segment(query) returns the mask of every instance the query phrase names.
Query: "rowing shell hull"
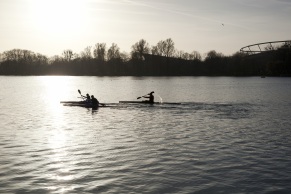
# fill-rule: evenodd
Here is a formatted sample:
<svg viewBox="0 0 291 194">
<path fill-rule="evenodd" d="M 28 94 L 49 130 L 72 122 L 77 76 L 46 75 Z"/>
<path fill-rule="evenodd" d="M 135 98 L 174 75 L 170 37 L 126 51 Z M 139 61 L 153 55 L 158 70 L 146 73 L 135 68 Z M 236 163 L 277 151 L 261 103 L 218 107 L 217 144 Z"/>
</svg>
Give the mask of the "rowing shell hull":
<svg viewBox="0 0 291 194">
<path fill-rule="evenodd" d="M 61 101 L 60 103 L 64 104 L 63 105 L 63 106 L 78 107 L 82 107 L 96 109 L 100 107 L 109 107 L 108 105 L 102 104 L 104 103 L 97 105 L 99 106 L 94 106 L 90 103 L 88 103 L 85 101 Z"/>
<path fill-rule="evenodd" d="M 62 101 L 59 103 L 65 104 L 69 103 L 74 104 L 85 104 L 88 102 L 84 101 Z"/>
<path fill-rule="evenodd" d="M 123 103 L 134 104 L 167 104 L 178 105 L 182 103 L 178 103 L 166 102 L 156 102 L 142 101 L 119 101 L 119 103 Z"/>
<path fill-rule="evenodd" d="M 74 107 L 72 106 L 77 107 L 82 107 L 96 109 L 100 107 L 103 107 L 101 106 L 92 106 L 91 104 L 87 104 L 83 103 L 84 104 L 79 103 L 81 104 L 73 103 L 64 103 L 63 106 L 67 106 Z"/>
</svg>

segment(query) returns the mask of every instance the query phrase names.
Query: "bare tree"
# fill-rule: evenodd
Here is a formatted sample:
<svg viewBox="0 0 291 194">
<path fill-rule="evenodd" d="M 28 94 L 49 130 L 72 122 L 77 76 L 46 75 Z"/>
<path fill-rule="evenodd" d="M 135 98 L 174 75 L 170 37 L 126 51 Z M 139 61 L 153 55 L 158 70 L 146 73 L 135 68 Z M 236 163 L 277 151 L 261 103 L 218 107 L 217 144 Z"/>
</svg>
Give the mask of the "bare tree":
<svg viewBox="0 0 291 194">
<path fill-rule="evenodd" d="M 48 58 L 45 56 L 39 53 L 38 52 L 35 56 L 35 58 L 34 62 L 38 64 L 39 65 L 44 65 L 48 64 Z"/>
<path fill-rule="evenodd" d="M 20 61 L 18 60 L 22 59 L 22 50 L 18 49 L 14 49 L 12 50 L 6 51 L 3 53 L 4 57 L 5 60 L 14 61 Z"/>
<path fill-rule="evenodd" d="M 106 53 L 106 43 L 98 43 L 96 44 L 95 45 L 95 49 L 94 47 L 93 54 L 94 58 L 99 59 L 97 60 L 105 61 Z"/>
<path fill-rule="evenodd" d="M 143 55 L 146 54 L 148 54 L 150 52 L 150 48 L 149 45 L 146 40 L 142 39 L 141 40 L 133 45 L 132 48 L 131 54 L 132 58 L 139 59 L 143 59 Z"/>
<path fill-rule="evenodd" d="M 153 46 L 152 49 L 152 54 L 162 56 L 164 56 L 164 52 L 165 54 L 164 49 L 165 51 L 164 45 L 164 41 L 159 41 L 156 46 Z"/>
<path fill-rule="evenodd" d="M 40 54 L 36 54 L 33 52 L 28 50 L 16 49 L 12 49 L 14 50 L 5 51 L 2 55 L 2 60 L 5 61 L 14 61 L 27 64 L 38 63 L 39 63 L 39 59 L 42 58 L 43 63 L 44 63 L 48 62 L 46 60 L 45 62 L 46 56 Z"/>
<path fill-rule="evenodd" d="M 223 54 L 222 53 L 218 53 L 214 50 L 209 51 L 206 55 L 205 60 L 213 59 L 218 58 L 224 57 L 223 56 Z"/>
<path fill-rule="evenodd" d="M 118 44 L 112 43 L 111 47 L 108 49 L 107 56 L 108 61 L 113 60 L 111 59 L 116 59 L 120 58 L 120 50 L 118 46 L 116 45 Z"/>
<path fill-rule="evenodd" d="M 197 51 L 192 51 L 192 52 L 189 57 L 190 57 L 189 60 L 196 60 L 201 61 L 202 59 L 201 54 Z"/>
<path fill-rule="evenodd" d="M 202 58 L 199 52 L 195 51 L 190 52 L 192 53 L 185 52 L 181 50 L 176 50 L 174 56 L 174 57 L 186 60 L 197 60 L 201 61 Z"/>
<path fill-rule="evenodd" d="M 160 55 L 159 51 L 158 50 L 157 46 L 152 46 L 151 53 L 153 55 Z"/>
<path fill-rule="evenodd" d="M 20 51 L 21 55 L 20 53 L 21 57 L 20 55 L 21 59 L 19 59 L 23 62 L 28 63 L 26 64 L 31 63 L 32 63 L 34 62 L 36 58 L 36 54 L 31 51 L 26 50 L 22 50 Z"/>
<path fill-rule="evenodd" d="M 159 41 L 156 46 L 153 46 L 152 49 L 152 54 L 157 55 L 168 57 L 170 57 L 174 56 L 175 50 L 174 43 L 172 39 L 171 38 L 167 38 L 169 39 Z"/>
<path fill-rule="evenodd" d="M 91 59 L 92 58 L 91 49 L 92 47 L 91 46 L 87 46 L 84 50 L 85 51 L 81 52 L 81 58 L 87 59 Z"/>
<path fill-rule="evenodd" d="M 166 39 L 164 43 L 165 45 L 165 56 L 168 57 L 172 57 L 174 55 L 175 49 L 173 40 L 171 38 L 167 38 L 169 39 Z"/>
<path fill-rule="evenodd" d="M 176 50 L 175 53 L 175 57 L 178 58 L 182 59 L 185 52 L 182 50 Z"/>
<path fill-rule="evenodd" d="M 70 62 L 73 58 L 73 51 L 69 49 L 65 50 L 64 50 L 62 54 L 65 61 Z"/>
</svg>

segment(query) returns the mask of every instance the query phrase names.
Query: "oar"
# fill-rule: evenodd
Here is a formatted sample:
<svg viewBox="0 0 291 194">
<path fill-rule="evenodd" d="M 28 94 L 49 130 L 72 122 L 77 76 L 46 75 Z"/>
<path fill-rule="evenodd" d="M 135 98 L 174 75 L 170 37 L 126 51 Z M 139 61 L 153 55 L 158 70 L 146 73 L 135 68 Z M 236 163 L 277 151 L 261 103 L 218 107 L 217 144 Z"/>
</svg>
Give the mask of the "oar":
<svg viewBox="0 0 291 194">
<path fill-rule="evenodd" d="M 143 96 L 139 97 L 136 98 L 139 99 L 145 97 L 146 95 L 150 95 L 150 93 Z M 151 93 L 153 93 L 152 91 Z"/>
<path fill-rule="evenodd" d="M 80 94 L 82 99 L 84 100 L 84 99 L 83 95 L 82 95 L 80 90 L 78 88 L 78 93 Z"/>
<path fill-rule="evenodd" d="M 146 95 L 139 97 L 136 98 L 139 99 L 144 97 L 149 94 L 146 94 Z"/>
</svg>

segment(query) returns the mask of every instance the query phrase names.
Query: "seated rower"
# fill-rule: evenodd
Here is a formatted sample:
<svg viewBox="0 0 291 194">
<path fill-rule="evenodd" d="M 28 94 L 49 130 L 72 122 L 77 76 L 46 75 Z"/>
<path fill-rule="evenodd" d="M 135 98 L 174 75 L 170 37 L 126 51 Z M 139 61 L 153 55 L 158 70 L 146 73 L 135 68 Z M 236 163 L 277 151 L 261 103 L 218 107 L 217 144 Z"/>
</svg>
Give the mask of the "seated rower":
<svg viewBox="0 0 291 194">
<path fill-rule="evenodd" d="M 82 95 L 81 96 L 85 99 L 87 100 L 84 100 L 88 103 L 91 102 L 91 99 L 89 94 L 87 92 L 86 96 Z"/>
<path fill-rule="evenodd" d="M 95 95 L 91 95 L 91 102 L 93 107 L 98 107 L 99 105 L 99 101 L 93 96 Z"/>
<path fill-rule="evenodd" d="M 143 96 L 144 98 L 148 98 L 149 100 L 143 102 L 154 103 L 154 96 L 153 95 L 154 91 L 152 91 L 152 92 L 147 95 L 149 96 Z"/>
</svg>

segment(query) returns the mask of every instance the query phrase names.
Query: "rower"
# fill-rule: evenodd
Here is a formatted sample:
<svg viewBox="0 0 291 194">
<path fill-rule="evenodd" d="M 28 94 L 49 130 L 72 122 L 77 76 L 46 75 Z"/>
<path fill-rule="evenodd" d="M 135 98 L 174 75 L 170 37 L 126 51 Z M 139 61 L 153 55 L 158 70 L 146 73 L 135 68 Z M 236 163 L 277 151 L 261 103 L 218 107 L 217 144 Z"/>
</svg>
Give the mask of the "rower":
<svg viewBox="0 0 291 194">
<path fill-rule="evenodd" d="M 153 95 L 154 91 L 151 92 L 147 95 L 149 96 L 144 96 L 142 97 L 147 98 L 150 99 L 144 102 L 154 103 L 154 96 Z"/>
<path fill-rule="evenodd" d="M 87 92 L 86 96 L 82 95 L 81 96 L 85 99 L 86 99 L 87 104 L 88 103 L 91 102 L 91 99 L 89 94 Z"/>
<path fill-rule="evenodd" d="M 99 101 L 93 96 L 95 95 L 91 95 L 91 102 L 93 107 L 98 107 L 99 105 Z"/>
</svg>

